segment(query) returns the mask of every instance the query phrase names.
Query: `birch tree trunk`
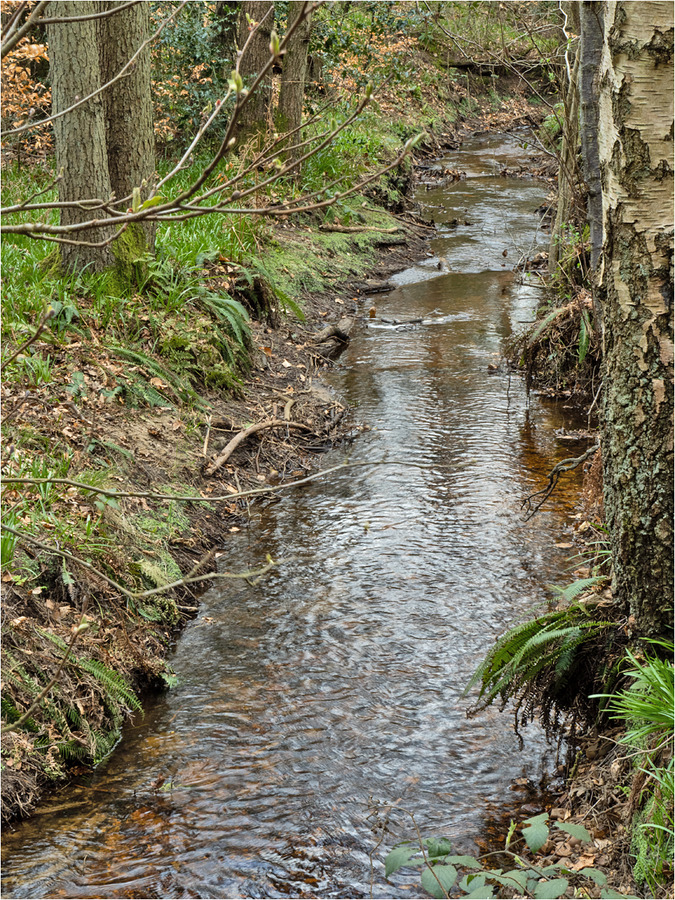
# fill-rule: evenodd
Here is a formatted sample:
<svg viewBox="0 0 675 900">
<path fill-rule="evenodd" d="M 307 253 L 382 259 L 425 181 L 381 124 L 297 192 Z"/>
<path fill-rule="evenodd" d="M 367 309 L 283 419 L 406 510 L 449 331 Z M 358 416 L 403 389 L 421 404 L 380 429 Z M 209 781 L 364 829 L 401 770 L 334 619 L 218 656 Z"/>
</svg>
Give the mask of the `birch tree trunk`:
<svg viewBox="0 0 675 900">
<path fill-rule="evenodd" d="M 64 173 L 59 185 L 59 202 L 76 202 L 90 199 L 109 200 L 111 186 L 106 148 L 104 103 L 100 94 L 55 121 L 53 125 L 57 171 Z M 89 95 L 101 86 L 96 20 L 47 25 L 52 89 L 52 112 L 57 113 L 69 108 L 79 99 Z M 97 271 L 107 268 L 114 262 L 110 246 L 96 247 L 68 244 L 60 244 L 62 266 L 67 269 L 78 269 L 88 266 Z M 87 0 L 54 0 L 49 6 L 49 15 L 53 17 L 70 17 L 94 14 L 98 9 L 98 4 Z M 92 212 L 77 206 L 61 209 L 61 225 L 71 225 L 90 219 Z M 71 239 L 94 243 L 104 241 L 112 234 L 111 228 L 102 227 L 85 232 L 74 232 Z"/>
<path fill-rule="evenodd" d="M 671 634 L 673 621 L 673 337 L 673 3 L 613 0 L 592 4 L 604 13 L 604 43 L 599 74 L 598 145 L 604 238 L 597 283 L 603 305 L 605 354 L 603 459 L 606 511 L 612 538 L 616 599 L 630 610 L 642 635 Z"/>
</svg>

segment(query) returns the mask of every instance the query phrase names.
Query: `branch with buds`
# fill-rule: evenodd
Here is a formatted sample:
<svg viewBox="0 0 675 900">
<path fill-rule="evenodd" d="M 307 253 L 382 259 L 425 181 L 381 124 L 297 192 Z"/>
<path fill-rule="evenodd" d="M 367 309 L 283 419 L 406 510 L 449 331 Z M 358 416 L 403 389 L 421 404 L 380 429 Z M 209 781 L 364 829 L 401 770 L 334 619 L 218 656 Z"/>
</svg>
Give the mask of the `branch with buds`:
<svg viewBox="0 0 675 900">
<path fill-rule="evenodd" d="M 299 140 L 301 129 L 316 121 L 317 115 L 287 134 L 274 136 L 242 172 L 216 185 L 209 183 L 223 159 L 231 152 L 236 143 L 236 127 L 242 111 L 273 66 L 284 54 L 294 32 L 319 4 L 305 1 L 301 11 L 283 37 L 272 31 L 269 48 L 271 55 L 247 90 L 239 70 L 241 61 L 252 39 L 264 20 L 255 24 L 237 58 L 237 62 L 230 78 L 226 95 L 217 101 L 214 109 L 198 130 L 185 153 L 168 174 L 157 183 L 146 200 L 141 202 L 141 185 L 125 198 L 85 198 L 67 203 L 58 201 L 36 202 L 38 194 L 27 201 L 0 209 L 0 232 L 55 242 L 99 247 L 113 243 L 130 224 L 140 222 L 178 222 L 199 216 L 230 213 L 278 218 L 327 208 L 362 189 L 389 171 L 397 167 L 420 139 L 421 135 L 409 140 L 391 163 L 342 191 L 334 191 L 343 181 L 338 179 L 323 187 L 286 200 L 251 208 L 245 202 L 286 176 L 294 174 L 308 160 L 326 147 L 360 115 L 371 100 L 373 88 L 369 85 L 354 111 L 344 122 L 305 140 Z M 221 145 L 195 180 L 172 200 L 163 195 L 187 164 L 208 131 L 233 99 L 234 103 Z M 83 221 L 65 225 L 55 225 L 45 221 L 20 222 L 12 221 L 25 213 L 45 212 L 77 206 L 96 214 Z M 169 22 L 186 5 L 184 0 L 119 73 L 96 93 L 109 89 L 124 74 L 147 43 L 156 39 Z M 92 242 L 86 238 L 87 232 L 103 226 L 114 229 L 114 233 L 102 241 Z M 31 123 L 10 133 L 16 133 L 54 120 L 53 116 L 39 123 Z M 240 183 L 250 176 L 258 177 L 254 185 L 240 189 Z M 93 94 L 56 115 L 64 115 L 91 98 Z"/>
</svg>

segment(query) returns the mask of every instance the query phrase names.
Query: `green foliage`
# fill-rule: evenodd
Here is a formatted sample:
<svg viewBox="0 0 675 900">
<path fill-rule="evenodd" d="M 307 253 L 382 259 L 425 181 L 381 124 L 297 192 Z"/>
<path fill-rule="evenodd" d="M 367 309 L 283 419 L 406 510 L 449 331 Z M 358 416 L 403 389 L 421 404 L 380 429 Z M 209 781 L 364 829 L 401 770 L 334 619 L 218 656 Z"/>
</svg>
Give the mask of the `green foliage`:
<svg viewBox="0 0 675 900">
<path fill-rule="evenodd" d="M 639 808 L 633 823 L 632 837 L 635 856 L 634 875 L 638 883 L 645 883 L 652 892 L 672 884 L 675 837 L 673 810 L 673 737 L 675 725 L 673 642 L 653 640 L 647 642 L 668 656 L 649 655 L 640 660 L 634 652 L 627 651 L 625 675 L 633 680 L 628 688 L 609 696 L 608 709 L 613 718 L 625 722 L 627 730 L 620 740 L 634 751 L 636 760 L 640 762 L 634 783 L 639 791 Z"/>
<path fill-rule="evenodd" d="M 115 712 L 122 708 L 126 708 L 138 711 L 143 711 L 140 702 L 126 680 L 118 673 L 109 668 L 99 661 L 92 658 L 71 653 L 66 664 L 71 668 L 79 669 L 92 675 L 103 691 L 111 708 Z M 40 633 L 65 653 L 67 649 L 67 645 L 63 639 L 49 631 L 39 628 Z"/>
<path fill-rule="evenodd" d="M 235 49 L 229 35 L 231 28 L 236 25 L 236 12 L 227 3 L 217 4 L 187 3 L 179 14 L 162 32 L 157 43 L 153 47 L 153 94 L 155 102 L 155 129 L 158 140 L 169 146 L 189 140 L 198 129 L 204 116 L 211 112 L 216 101 L 226 93 L 227 78 L 234 63 L 233 55 Z M 153 27 L 157 27 L 175 7 L 174 3 L 153 0 L 150 4 Z M 221 121 L 216 120 L 213 137 L 218 138 L 228 118 L 224 115 Z"/>
<path fill-rule="evenodd" d="M 574 896 L 588 896 L 588 888 L 598 886 L 601 898 L 623 897 L 606 886 L 606 875 L 591 866 L 574 872 L 564 860 L 548 865 L 541 865 L 510 850 L 512 836 L 516 830 L 516 824 L 512 821 L 505 848 L 500 855 L 510 858 L 514 867 L 508 870 L 490 866 L 485 860 L 498 854 L 490 854 L 479 859 L 471 855 L 453 855 L 451 842 L 447 839 L 421 838 L 417 844 L 410 842 L 402 843 L 390 851 L 385 860 L 385 874 L 387 878 L 403 868 L 421 868 L 420 880 L 421 886 L 427 894 L 439 900 L 452 896 L 464 896 L 476 898 L 491 898 L 497 896 L 524 896 L 547 900 L 565 897 L 569 888 L 574 888 Z M 550 837 L 549 815 L 545 812 L 525 820 L 520 827 L 523 839 L 529 852 L 536 855 Z M 585 843 L 591 843 L 591 836 L 585 827 L 577 824 L 554 821 L 553 826 Z"/>
<path fill-rule="evenodd" d="M 591 617 L 591 612 L 582 605 L 578 604 L 567 609 L 552 612 L 514 627 L 498 640 L 471 678 L 466 690 L 480 682 L 479 709 L 488 706 L 498 697 L 505 703 L 512 697 L 520 695 L 544 675 L 550 682 L 550 691 L 563 702 L 561 693 L 571 680 L 576 662 L 586 643 L 600 632 L 614 627 L 611 622 L 597 620 Z M 566 666 L 560 667 L 561 658 L 566 660 Z"/>
</svg>

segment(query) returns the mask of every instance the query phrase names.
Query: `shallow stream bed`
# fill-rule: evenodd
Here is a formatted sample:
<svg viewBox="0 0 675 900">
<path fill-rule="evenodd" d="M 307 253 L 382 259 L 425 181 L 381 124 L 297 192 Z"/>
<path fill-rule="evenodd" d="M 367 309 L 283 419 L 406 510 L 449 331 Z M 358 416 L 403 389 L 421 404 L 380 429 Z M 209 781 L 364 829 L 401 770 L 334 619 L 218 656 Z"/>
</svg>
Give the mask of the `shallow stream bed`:
<svg viewBox="0 0 675 900">
<path fill-rule="evenodd" d="M 330 381 L 370 430 L 324 459 L 324 468 L 349 458 L 375 465 L 348 469 L 253 507 L 250 527 L 226 538 L 222 566 L 234 571 L 259 566 L 267 556 L 292 560 L 256 586 L 221 584 L 203 596 L 200 614 L 181 637 L 172 660 L 180 684 L 156 700 L 127 728 L 120 748 L 92 775 L 54 796 L 31 820 L 5 832 L 3 844 L 4 897 L 403 897 L 421 894 L 414 880 L 404 875 L 385 882 L 383 860 L 389 847 L 416 834 L 409 811 L 424 834 L 449 836 L 461 850 L 472 850 L 488 816 L 514 803 L 513 782 L 537 784 L 552 760 L 540 733 L 532 727 L 520 752 L 509 712 L 489 711 L 467 720 L 463 688 L 496 634 L 547 597 L 546 584 L 566 579 L 569 524 L 579 485 L 570 479 L 535 519 L 525 523 L 520 501 L 543 484 L 555 461 L 571 454 L 553 432 L 578 426 L 573 410 L 528 396 L 520 379 L 487 369 L 498 364 L 503 341 L 533 315 L 538 289 L 518 283 L 510 268 L 520 255 L 546 246 L 536 211 L 548 192 L 539 182 L 499 177 L 499 169 L 522 162 L 524 154 L 512 136 L 472 140 L 440 161 L 443 167 L 466 171 L 467 178 L 445 187 L 421 186 L 417 198 L 440 225 L 428 259 L 395 277 L 396 291 L 369 300 L 386 319 L 423 319 L 419 325 L 401 327 L 371 320 L 357 333 Z"/>
</svg>

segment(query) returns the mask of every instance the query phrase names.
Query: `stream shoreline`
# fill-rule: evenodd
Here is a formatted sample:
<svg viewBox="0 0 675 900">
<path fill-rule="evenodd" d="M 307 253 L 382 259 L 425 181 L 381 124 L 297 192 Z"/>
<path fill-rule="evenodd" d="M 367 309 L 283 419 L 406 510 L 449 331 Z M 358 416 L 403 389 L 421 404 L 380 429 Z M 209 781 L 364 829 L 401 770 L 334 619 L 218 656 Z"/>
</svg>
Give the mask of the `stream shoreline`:
<svg viewBox="0 0 675 900">
<path fill-rule="evenodd" d="M 116 460 L 115 489 L 141 495 L 100 505 L 101 524 L 117 547 L 106 559 L 107 571 L 122 583 L 120 560 L 132 557 L 141 583 L 163 584 L 181 574 L 196 577 L 213 569 L 213 561 L 227 534 L 239 532 L 247 517 L 248 499 L 237 500 L 238 492 L 274 488 L 306 477 L 320 468 L 322 452 L 358 434 L 360 427 L 343 404 L 327 390 L 320 377 L 342 348 L 340 340 L 316 341 L 316 335 L 369 315 L 365 298 L 387 288 L 390 277 L 426 255 L 428 240 L 437 232 L 428 224 L 407 213 L 393 215 L 381 209 L 374 216 L 372 232 L 337 235 L 349 257 L 350 275 L 346 278 L 343 267 L 331 278 L 331 260 L 321 259 L 323 292 L 300 291 L 305 321 L 252 322 L 251 369 L 233 395 L 207 394 L 208 412 L 176 408 L 131 410 L 105 405 L 89 437 L 105 433 L 105 439 L 125 456 Z M 47 592 L 28 592 L 19 581 L 3 576 L 6 614 L 24 639 L 37 623 L 68 640 L 82 613 L 95 626 L 79 640 L 77 647 L 125 678 L 138 696 L 166 688 L 174 678 L 165 660 L 184 626 L 198 613 L 200 593 L 209 587 L 209 580 L 156 595 L 153 606 L 133 615 L 126 601 L 96 574 L 79 567 L 74 585 L 68 582 L 47 554 L 37 551 Z M 5 823 L 30 815 L 44 795 L 68 786 L 69 779 L 92 770 L 86 759 L 74 755 L 74 764 L 66 765 L 52 753 L 47 767 L 20 733 L 10 732 L 3 742 L 2 818 Z M 111 751 L 123 720 L 108 714 L 105 695 L 90 680 L 88 701 L 82 700 L 87 716 L 109 732 Z M 447 124 L 441 137 L 432 139 L 419 163 L 419 181 L 427 177 L 428 162 L 476 131 L 467 123 L 459 130 Z M 279 421 L 298 423 L 299 429 L 269 428 L 242 445 L 210 476 L 205 473 L 217 463 L 228 441 L 246 431 L 251 422 Z M 273 239 L 298 254 L 296 239 L 302 243 L 302 264 L 316 267 L 311 233 L 278 229 Z M 156 548 L 145 546 L 130 523 L 142 517 L 157 533 Z M 158 489 L 166 494 L 203 497 L 204 505 L 178 500 L 166 503 L 151 496 Z M 213 291 L 227 279 L 223 272 L 205 267 L 204 278 Z M 496 121 L 488 130 L 504 131 L 504 122 Z M 93 604 L 99 606 L 96 623 L 90 615 Z M 45 666 L 47 671 L 58 664 L 58 657 Z M 31 652 L 44 652 L 45 641 Z M 87 454 L 76 451 L 83 463 Z"/>
<path fill-rule="evenodd" d="M 214 569 L 214 558 L 229 533 L 239 531 L 247 518 L 248 498 L 236 501 L 237 492 L 263 491 L 262 496 L 270 496 L 270 490 L 317 473 L 323 452 L 359 432 L 349 413 L 320 379 L 345 344 L 338 340 L 316 341 L 315 334 L 364 314 L 364 297 L 371 288 L 382 290 L 389 277 L 423 255 L 429 228 L 391 216 L 396 235 L 378 234 L 365 244 L 353 245 L 352 278 L 337 278 L 324 293 L 303 296 L 304 322 L 285 321 L 276 327 L 252 321 L 251 369 L 233 395 L 207 393 L 208 415 L 190 409 L 127 409 L 109 406 L 98 417 L 97 429 L 104 432 L 108 443 L 126 452 L 113 488 L 143 494 L 102 506 L 101 523 L 118 547 L 109 557 L 107 569 L 122 584 L 121 555 L 151 559 L 160 552 L 164 569 L 195 577 Z M 157 612 L 130 619 L 124 600 L 97 575 L 79 567 L 74 585 L 65 582 L 43 554 L 48 593 L 27 591 L 7 574 L 3 577 L 4 609 L 20 635 L 41 624 L 67 639 L 84 608 L 85 622 L 92 622 L 92 606 L 99 608 L 96 643 L 105 642 L 104 656 L 98 654 L 84 634 L 77 649 L 91 651 L 124 678 L 141 699 L 149 692 L 165 689 L 173 677 L 164 660 L 186 624 L 198 613 L 199 595 L 211 585 L 210 581 L 175 588 L 158 596 Z M 6 824 L 31 814 L 42 798 L 67 787 L 69 780 L 89 770 L 86 761 L 64 766 L 53 758 L 50 778 L 21 734 L 12 731 L 3 738 L 2 820 Z M 216 463 L 227 440 L 245 431 L 250 422 L 278 420 L 300 425 L 300 429 L 270 428 L 242 443 L 228 461 L 208 476 L 208 466 Z M 156 526 L 163 543 L 158 551 L 147 550 L 127 523 L 140 512 Z M 168 517 L 165 503 L 151 496 L 157 489 L 168 494 L 202 496 L 207 503 L 171 502 Z M 105 717 L 105 698 L 98 692 L 84 705 L 88 715 Z M 154 581 L 154 571 L 149 567 L 138 574 Z M 351 243 L 351 235 L 343 237 L 346 247 Z M 288 231 L 278 236 L 287 241 Z"/>
</svg>

